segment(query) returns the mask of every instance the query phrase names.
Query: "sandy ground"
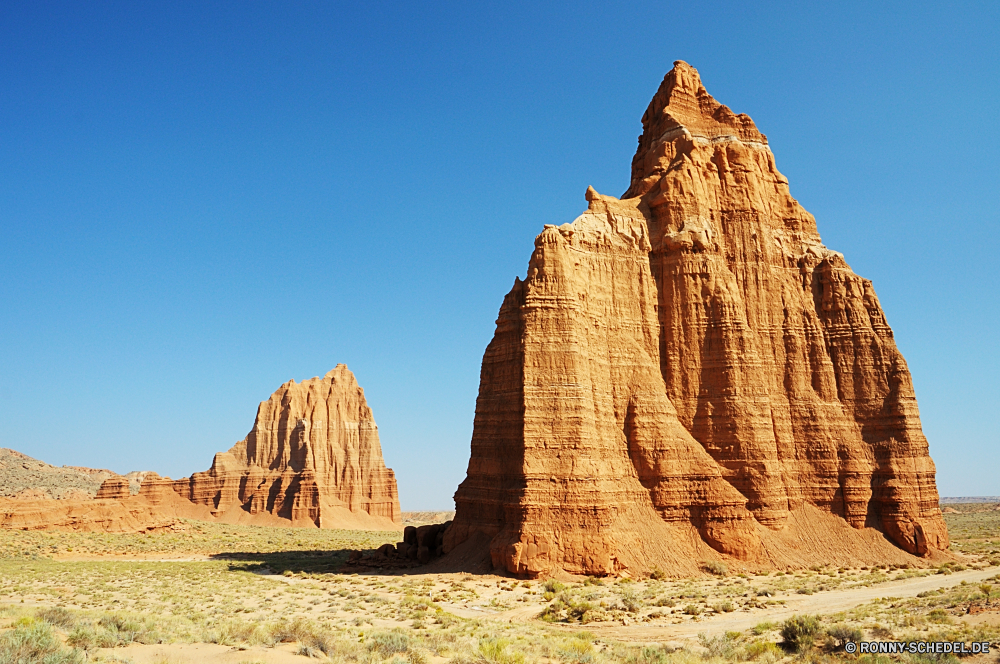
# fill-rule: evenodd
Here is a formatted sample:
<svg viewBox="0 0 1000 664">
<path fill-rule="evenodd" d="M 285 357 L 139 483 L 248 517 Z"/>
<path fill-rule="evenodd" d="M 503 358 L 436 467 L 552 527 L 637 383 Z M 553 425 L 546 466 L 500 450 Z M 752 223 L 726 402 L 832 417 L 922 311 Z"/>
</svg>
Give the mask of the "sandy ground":
<svg viewBox="0 0 1000 664">
<path fill-rule="evenodd" d="M 273 648 L 255 647 L 244 649 L 213 644 L 169 644 L 167 645 L 132 645 L 126 648 L 102 649 L 95 650 L 89 661 L 125 662 L 129 661 L 135 664 L 182 664 L 195 663 L 224 664 L 303 664 L 312 658 L 296 654 L 298 646 L 294 644 L 283 644 Z"/>
</svg>

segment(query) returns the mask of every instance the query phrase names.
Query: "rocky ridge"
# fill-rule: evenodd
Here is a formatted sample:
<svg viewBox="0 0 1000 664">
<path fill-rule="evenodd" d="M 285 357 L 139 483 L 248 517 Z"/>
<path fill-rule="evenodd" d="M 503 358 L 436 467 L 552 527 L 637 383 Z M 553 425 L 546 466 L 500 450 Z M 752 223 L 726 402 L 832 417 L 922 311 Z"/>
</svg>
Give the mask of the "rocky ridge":
<svg viewBox="0 0 1000 664">
<path fill-rule="evenodd" d="M 0 498 L 80 500 L 95 497 L 103 481 L 108 478 L 123 478 L 128 486 L 131 493 L 138 493 L 142 472 L 132 472 L 124 476 L 118 474 L 110 470 L 73 466 L 55 466 L 36 459 L 12 449 L 0 448 Z"/>
<path fill-rule="evenodd" d="M 911 378 L 869 281 L 854 274 L 841 255 L 823 246 L 813 217 L 793 199 L 764 136 L 747 115 L 737 115 L 708 95 L 695 69 L 678 60 L 645 111 L 629 189 L 621 200 L 587 189 L 588 210 L 571 224 L 547 226 L 537 238 L 525 281 L 517 280 L 500 309 L 496 332 L 484 355 L 468 475 L 456 493 L 456 516 L 443 541 L 446 553 L 473 541 L 488 547 L 494 566 L 531 577 L 558 572 L 612 574 L 663 566 L 685 571 L 696 560 L 719 555 L 761 566 L 806 564 L 817 557 L 876 562 L 913 555 L 930 556 L 948 546 L 927 445 L 921 429 Z"/>
</svg>

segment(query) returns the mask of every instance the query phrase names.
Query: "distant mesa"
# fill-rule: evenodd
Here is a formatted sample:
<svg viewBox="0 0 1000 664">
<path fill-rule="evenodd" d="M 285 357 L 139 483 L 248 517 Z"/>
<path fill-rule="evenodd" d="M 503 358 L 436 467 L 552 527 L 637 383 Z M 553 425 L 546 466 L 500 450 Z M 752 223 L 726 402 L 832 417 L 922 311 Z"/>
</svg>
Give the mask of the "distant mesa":
<svg viewBox="0 0 1000 664">
<path fill-rule="evenodd" d="M 145 532 L 175 528 L 180 517 L 255 525 L 391 530 L 402 529 L 395 475 L 384 463 L 376 425 L 362 390 L 346 365 L 341 364 L 324 376 L 299 383 L 290 380 L 259 406 L 255 423 L 248 436 L 226 452 L 217 453 L 211 469 L 176 481 L 148 471 L 121 476 L 108 471 L 58 469 L 11 450 L 0 450 L 0 475 L 8 499 L 0 498 L 0 528 L 43 529 L 120 532 Z M 50 500 L 63 495 L 73 499 Z"/>
<path fill-rule="evenodd" d="M 748 116 L 735 113 L 708 95 L 695 68 L 679 60 L 663 81 L 644 114 L 629 187 L 622 200 L 587 189 L 588 209 L 571 224 L 547 225 L 537 237 L 524 282 L 516 278 L 500 309 L 495 334 L 483 358 L 467 477 L 455 493 L 456 515 L 443 540 L 444 552 L 481 550 L 498 569 L 533 577 L 555 574 L 640 574 L 658 568 L 677 574 L 696 573 L 700 561 L 725 558 L 752 568 L 915 562 L 914 556 L 934 557 L 949 544 L 935 483 L 935 471 L 921 427 L 911 379 L 870 281 L 854 274 L 842 255 L 823 246 L 814 218 L 792 197 L 765 138 Z"/>
</svg>

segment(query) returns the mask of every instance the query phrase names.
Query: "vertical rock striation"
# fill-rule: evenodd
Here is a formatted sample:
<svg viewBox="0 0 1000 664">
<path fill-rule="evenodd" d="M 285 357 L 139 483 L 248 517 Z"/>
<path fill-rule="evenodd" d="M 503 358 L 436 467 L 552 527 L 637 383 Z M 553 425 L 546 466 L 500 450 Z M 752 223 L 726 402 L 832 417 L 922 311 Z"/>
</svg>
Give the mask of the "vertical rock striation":
<svg viewBox="0 0 1000 664">
<path fill-rule="evenodd" d="M 249 435 L 226 452 L 217 453 L 210 469 L 174 483 L 175 492 L 195 503 L 210 506 L 217 517 L 242 511 L 254 515 L 267 513 L 291 520 L 292 524 L 325 527 L 392 527 L 401 522 L 395 476 L 384 464 L 376 425 L 361 388 L 346 365 L 341 364 L 321 378 L 287 382 L 259 406 L 255 423 Z"/>
<path fill-rule="evenodd" d="M 494 565 L 534 576 L 560 569 L 579 573 L 611 573 L 687 559 L 703 543 L 724 554 L 763 564 L 789 559 L 777 534 L 803 521 L 791 515 L 815 508 L 860 529 L 877 529 L 910 554 L 927 555 L 948 545 L 934 481 L 934 468 L 920 424 L 910 376 L 869 281 L 855 275 L 840 254 L 822 245 L 813 217 L 792 198 L 766 141 L 748 116 L 735 114 L 706 93 L 696 70 L 680 61 L 664 80 L 645 113 L 629 189 L 622 200 L 588 191 L 589 210 L 571 224 L 547 226 L 537 238 L 525 281 L 517 280 L 501 307 L 496 333 L 484 356 L 468 475 L 456 494 L 456 518 L 444 539 L 447 551 L 476 536 L 488 538 Z M 876 550 L 841 533 L 839 546 Z"/>
</svg>

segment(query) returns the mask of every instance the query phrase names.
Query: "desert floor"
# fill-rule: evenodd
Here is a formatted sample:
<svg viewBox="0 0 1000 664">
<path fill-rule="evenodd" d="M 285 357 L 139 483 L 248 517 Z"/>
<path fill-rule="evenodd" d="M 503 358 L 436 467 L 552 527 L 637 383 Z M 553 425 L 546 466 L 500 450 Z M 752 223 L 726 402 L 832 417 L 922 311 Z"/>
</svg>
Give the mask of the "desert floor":
<svg viewBox="0 0 1000 664">
<path fill-rule="evenodd" d="M 962 658 L 971 662 L 1000 662 L 1000 511 L 991 505 L 951 505 L 946 518 L 958 560 L 929 568 L 814 568 L 758 575 L 732 574 L 719 567 L 699 578 L 522 580 L 490 574 L 424 574 L 418 569 L 375 574 L 339 572 L 350 549 L 370 549 L 399 539 L 400 533 L 242 527 L 187 521 L 180 531 L 149 535 L 0 531 L 0 660 L 52 662 L 307 662 L 311 660 L 352 662 L 521 664 L 525 662 L 664 664 L 675 662 L 854 660 L 842 648 L 847 640 L 992 641 L 992 654 Z M 864 661 L 928 661 L 905 654 L 860 657 Z"/>
</svg>

